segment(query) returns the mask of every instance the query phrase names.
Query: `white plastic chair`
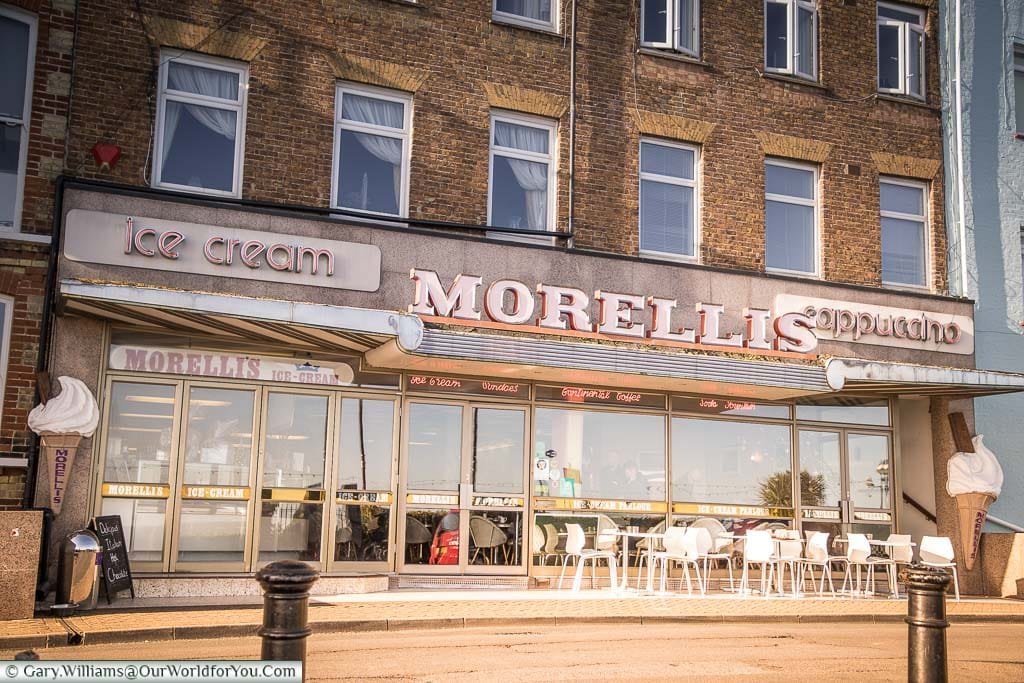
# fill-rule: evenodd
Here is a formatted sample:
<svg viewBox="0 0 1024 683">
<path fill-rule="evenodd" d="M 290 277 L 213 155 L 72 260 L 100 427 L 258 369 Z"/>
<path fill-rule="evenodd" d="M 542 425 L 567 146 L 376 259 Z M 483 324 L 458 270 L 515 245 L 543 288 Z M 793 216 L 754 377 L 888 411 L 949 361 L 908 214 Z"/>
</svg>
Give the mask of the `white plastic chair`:
<svg viewBox="0 0 1024 683">
<path fill-rule="evenodd" d="M 712 540 L 711 554 L 727 554 L 731 556 L 734 547 L 734 541 L 724 536 L 727 532 L 726 528 L 718 519 L 706 517 L 702 517 L 695 520 L 690 526 L 707 529 Z"/>
<path fill-rule="evenodd" d="M 592 588 L 596 587 L 597 564 L 599 560 L 607 560 L 611 577 L 612 586 L 617 585 L 617 554 L 613 551 L 585 548 L 586 538 L 581 525 L 571 523 L 566 525 L 567 535 L 562 571 L 559 580 L 558 588 L 561 589 L 568 560 L 572 556 L 576 562 L 576 571 L 574 576 L 572 590 L 580 591 L 583 572 L 587 561 L 592 561 Z M 599 548 L 601 544 L 603 533 L 599 533 L 596 540 Z"/>
<path fill-rule="evenodd" d="M 642 570 L 648 558 L 648 548 L 650 543 L 653 543 L 654 552 L 663 551 L 664 549 L 661 539 L 656 539 L 640 538 L 634 546 L 634 550 L 635 556 L 634 561 L 637 567 L 636 589 L 640 589 Z M 666 522 L 663 520 L 650 529 L 650 533 L 655 533 L 660 534 L 665 532 Z"/>
<path fill-rule="evenodd" d="M 780 533 L 784 537 L 776 542 L 777 548 L 776 560 L 779 573 L 778 577 L 779 591 L 784 590 L 785 568 L 789 569 L 793 593 L 798 594 L 798 576 L 800 565 L 803 559 L 803 546 L 799 539 L 799 532 L 789 530 Z"/>
<path fill-rule="evenodd" d="M 702 595 L 706 592 L 700 571 L 700 560 L 697 543 L 697 529 L 693 528 L 670 527 L 666 530 L 663 543 L 665 551 L 655 553 L 655 563 L 660 565 L 660 589 L 663 593 L 666 589 L 667 574 L 670 563 L 676 562 L 681 564 L 686 583 L 688 594 L 692 596 L 692 583 L 689 568 L 691 564 L 696 574 L 698 586 Z"/>
<path fill-rule="evenodd" d="M 847 563 L 842 591 L 846 591 L 848 582 L 852 582 L 854 566 L 856 570 L 856 591 L 851 588 L 851 592 L 860 592 L 861 580 L 861 569 L 865 568 L 867 572 L 865 583 L 865 592 L 874 592 L 875 584 L 874 580 L 875 570 L 878 566 L 886 566 L 892 564 L 891 560 L 884 558 L 872 557 L 869 540 L 865 534 L 849 533 L 847 537 L 847 553 L 846 557 Z"/>
<path fill-rule="evenodd" d="M 715 545 L 710 533 L 706 527 L 696 527 L 697 538 L 696 536 L 698 555 L 704 564 L 704 589 L 705 593 L 709 589 L 710 575 L 710 564 L 719 560 L 725 560 L 729 576 L 730 592 L 735 590 L 734 578 L 731 557 L 731 553 L 725 552 L 714 552 Z"/>
<path fill-rule="evenodd" d="M 952 569 L 952 573 L 956 600 L 960 601 L 960 595 L 955 557 L 951 540 L 947 537 L 923 536 L 921 543 L 919 555 L 921 564 L 931 567 Z"/>
<path fill-rule="evenodd" d="M 760 583 L 760 589 L 765 598 L 769 594 L 774 575 L 776 563 L 774 551 L 774 543 L 768 530 L 748 530 L 745 536 L 743 546 L 743 570 L 740 583 L 740 591 L 745 593 L 750 591 L 749 584 L 749 573 L 751 565 L 759 565 L 761 570 Z"/>
<path fill-rule="evenodd" d="M 894 596 L 899 597 L 899 589 L 897 576 L 898 565 L 907 565 L 913 563 L 913 551 L 910 534 L 890 534 L 887 539 L 887 542 L 894 545 L 889 546 L 889 556 L 892 563 L 890 575 L 890 580 L 892 584 Z"/>
<path fill-rule="evenodd" d="M 545 538 L 546 538 L 542 558 L 542 564 L 546 565 L 548 558 L 555 557 L 555 564 L 557 567 L 558 557 L 557 548 L 559 540 L 559 535 L 557 529 L 554 524 L 549 523 L 545 523 L 543 527 Z"/>
<path fill-rule="evenodd" d="M 541 560 L 541 564 L 545 564 L 544 548 L 546 543 L 546 538 L 544 533 L 540 526 L 535 523 L 533 526 L 533 532 L 531 545 L 533 555 L 538 556 Z"/>
<path fill-rule="evenodd" d="M 805 554 L 801 562 L 800 579 L 802 585 L 806 577 L 806 571 L 810 571 L 812 586 L 815 582 L 814 567 L 821 567 L 821 576 L 819 584 L 816 590 L 819 594 L 823 594 L 826 577 L 828 581 L 831 594 L 835 596 L 835 590 L 833 582 L 831 569 L 832 559 L 829 553 L 829 534 L 825 532 L 815 532 L 808 532 Z"/>
</svg>

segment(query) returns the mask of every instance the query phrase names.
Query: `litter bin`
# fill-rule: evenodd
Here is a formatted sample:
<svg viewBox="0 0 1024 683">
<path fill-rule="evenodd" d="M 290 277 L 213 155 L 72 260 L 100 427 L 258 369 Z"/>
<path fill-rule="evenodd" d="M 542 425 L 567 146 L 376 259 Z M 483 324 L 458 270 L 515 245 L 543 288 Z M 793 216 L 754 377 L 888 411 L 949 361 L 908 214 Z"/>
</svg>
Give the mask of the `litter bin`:
<svg viewBox="0 0 1024 683">
<path fill-rule="evenodd" d="M 100 544 L 98 538 L 90 530 L 79 530 L 68 535 L 61 546 L 58 564 L 58 584 L 56 592 L 56 603 L 67 605 L 75 605 L 78 610 L 90 610 L 96 608 L 98 592 L 98 580 Z"/>
</svg>

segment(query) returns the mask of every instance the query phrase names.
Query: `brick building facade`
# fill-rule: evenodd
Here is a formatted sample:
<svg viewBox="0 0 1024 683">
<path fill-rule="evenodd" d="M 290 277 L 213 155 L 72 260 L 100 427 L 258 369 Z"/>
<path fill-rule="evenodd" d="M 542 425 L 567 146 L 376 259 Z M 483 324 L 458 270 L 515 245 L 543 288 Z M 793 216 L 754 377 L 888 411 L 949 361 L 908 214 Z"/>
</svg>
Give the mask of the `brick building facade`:
<svg viewBox="0 0 1024 683">
<path fill-rule="evenodd" d="M 7 361 L 0 427 L 0 457 L 16 462 L 31 455 L 35 437 L 27 428 L 27 415 L 36 402 L 36 376 L 45 288 L 50 256 L 50 234 L 52 230 L 55 180 L 64 170 L 67 121 L 71 90 L 72 55 L 74 42 L 76 4 L 73 0 L 6 0 L 0 3 L 0 14 L 22 26 L 29 26 L 32 41 L 30 114 L 27 127 L 27 151 L 22 180 L 20 215 L 0 236 L 0 295 L 12 301 L 11 327 L 3 333 Z M 22 507 L 27 470 L 24 466 L 0 467 L 0 509 Z"/>
<path fill-rule="evenodd" d="M 151 573 L 250 572 L 274 557 L 320 562 L 329 574 L 360 570 L 508 574 L 520 580 L 549 573 L 567 515 L 645 528 L 714 515 L 724 530 L 787 526 L 838 532 L 937 528 L 919 509 L 937 508 L 940 528 L 956 516 L 935 494 L 944 485 L 949 403 L 930 395 L 1014 392 L 1024 381 L 974 369 L 970 302 L 947 296 L 935 9 L 931 3 L 832 0 L 710 1 L 380 0 L 169 3 L 79 0 L 67 165 L 54 279 L 58 303 L 46 368 L 82 380 L 100 401 L 100 431 L 82 443 L 67 480 L 55 537 L 97 515 L 121 515 L 134 568 Z M 804 495 L 791 469 L 832 457 L 842 503 Z M 624 452 L 643 461 L 645 484 L 618 485 Z M 484 423 L 506 458 L 474 460 Z M 96 143 L 118 145 L 122 158 L 108 170 L 91 160 Z M 495 467 L 491 488 L 476 480 L 477 467 Z M 762 484 L 770 480 L 782 493 L 766 502 Z M 481 523 L 503 544 L 481 544 Z M 40 475 L 35 502 L 52 496 Z M 925 503 L 908 509 L 900 494 L 910 493 Z M 303 270 L 311 257 L 327 271 Z"/>
</svg>

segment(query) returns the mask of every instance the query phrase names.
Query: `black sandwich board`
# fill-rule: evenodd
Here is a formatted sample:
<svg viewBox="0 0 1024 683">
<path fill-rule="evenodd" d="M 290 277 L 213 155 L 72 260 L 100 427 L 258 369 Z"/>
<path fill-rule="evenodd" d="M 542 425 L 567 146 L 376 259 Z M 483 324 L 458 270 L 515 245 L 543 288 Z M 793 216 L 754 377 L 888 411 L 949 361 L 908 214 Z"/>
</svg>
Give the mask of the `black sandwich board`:
<svg viewBox="0 0 1024 683">
<path fill-rule="evenodd" d="M 94 517 L 89 526 L 99 539 L 102 553 L 101 579 L 107 601 L 109 605 L 112 597 L 123 590 L 130 590 L 132 599 L 135 597 L 130 565 L 121 517 L 118 515 Z"/>
</svg>

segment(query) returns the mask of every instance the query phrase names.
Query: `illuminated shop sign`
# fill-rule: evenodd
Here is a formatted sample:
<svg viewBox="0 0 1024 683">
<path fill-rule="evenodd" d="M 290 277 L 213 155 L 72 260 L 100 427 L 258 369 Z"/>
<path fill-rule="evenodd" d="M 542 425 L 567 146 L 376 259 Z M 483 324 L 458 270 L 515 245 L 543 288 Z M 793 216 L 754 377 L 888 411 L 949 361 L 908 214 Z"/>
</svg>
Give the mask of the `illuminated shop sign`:
<svg viewBox="0 0 1024 683">
<path fill-rule="evenodd" d="M 739 399 L 716 397 L 694 397 L 672 396 L 671 401 L 671 407 L 673 411 L 722 415 L 734 415 L 741 416 L 786 419 L 790 418 L 790 407 L 786 405 L 772 404 L 755 402 Z"/>
<path fill-rule="evenodd" d="M 838 341 L 927 350 L 960 354 L 972 354 L 974 349 L 973 337 L 974 331 L 973 320 L 967 316 L 929 311 L 880 306 L 818 298 L 781 294 L 775 298 L 776 309 L 799 311 L 812 320 L 816 336 L 822 341 Z"/>
<path fill-rule="evenodd" d="M 675 514 L 692 514 L 725 517 L 758 518 L 787 518 L 792 516 L 792 511 L 788 509 L 775 508 L 762 506 L 752 506 L 721 504 L 691 503 L 674 503 L 672 509 Z"/>
<path fill-rule="evenodd" d="M 593 388 L 569 386 L 551 386 L 537 385 L 536 390 L 538 400 L 557 401 L 584 404 L 597 404 L 664 409 L 665 405 L 665 396 L 660 394 L 641 393 L 636 391 L 604 388 Z"/>
<path fill-rule="evenodd" d="M 380 285 L 381 253 L 377 246 L 301 236 L 222 227 L 77 209 L 67 214 L 63 240 L 65 257 L 73 261 L 205 275 L 375 292 Z"/>
<path fill-rule="evenodd" d="M 540 284 L 532 289 L 524 283 L 509 279 L 496 280 L 484 288 L 482 277 L 458 275 L 446 288 L 435 271 L 414 269 L 409 273 L 415 285 L 414 301 L 408 310 L 416 315 L 441 317 L 463 322 L 488 320 L 499 325 L 530 326 L 533 331 L 551 333 L 570 331 L 592 337 L 609 336 L 653 343 L 718 348 L 724 350 L 778 351 L 810 354 L 817 348 L 817 338 L 812 330 L 813 320 L 803 313 L 787 312 L 774 316 L 768 309 L 745 308 L 743 331 L 722 330 L 721 321 L 726 309 L 720 304 L 695 303 L 697 323 L 692 329 L 672 323 L 680 303 L 674 299 L 597 290 L 592 295 L 577 288 Z"/>
<path fill-rule="evenodd" d="M 254 355 L 157 347 L 120 345 L 111 345 L 109 357 L 109 368 L 116 371 L 139 372 L 295 383 L 315 385 L 336 386 L 352 385 L 354 381 L 354 372 L 351 366 L 343 362 L 305 361 Z"/>
<path fill-rule="evenodd" d="M 407 375 L 407 389 L 411 391 L 423 391 L 435 393 L 448 393 L 471 394 L 528 399 L 530 390 L 529 385 L 522 382 L 513 382 L 502 380 L 477 380 L 458 377 L 427 375 Z"/>
<path fill-rule="evenodd" d="M 336 501 L 340 503 L 360 503 L 383 504 L 390 504 L 392 498 L 390 493 L 382 492 L 364 492 L 338 491 L 336 495 Z"/>
<path fill-rule="evenodd" d="M 181 487 L 181 496 L 183 499 L 206 500 L 234 500 L 241 501 L 250 499 L 250 489 L 247 487 L 213 486 L 196 486 L 186 485 Z"/>
<path fill-rule="evenodd" d="M 166 486 L 153 484 L 134 484 L 104 483 L 101 487 L 101 496 L 107 497 L 144 498 L 169 498 L 170 489 Z"/>
</svg>

